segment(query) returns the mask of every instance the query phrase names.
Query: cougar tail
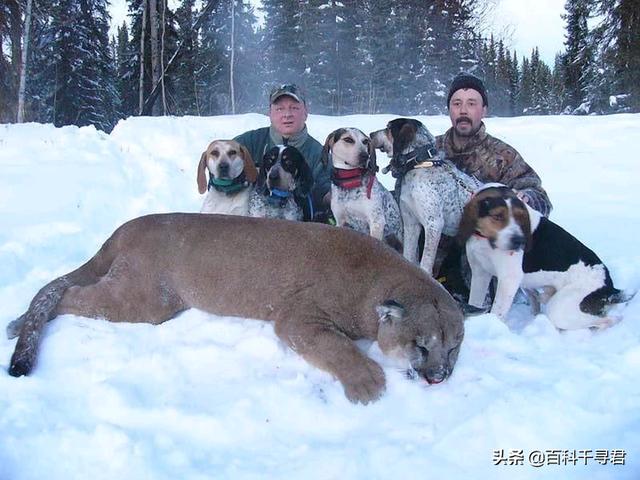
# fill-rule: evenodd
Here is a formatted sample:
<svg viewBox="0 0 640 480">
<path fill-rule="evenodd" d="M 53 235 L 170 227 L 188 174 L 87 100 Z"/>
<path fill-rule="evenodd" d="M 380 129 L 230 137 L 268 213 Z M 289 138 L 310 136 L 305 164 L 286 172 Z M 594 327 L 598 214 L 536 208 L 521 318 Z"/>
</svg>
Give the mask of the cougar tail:
<svg viewBox="0 0 640 480">
<path fill-rule="evenodd" d="M 111 239 L 109 239 L 94 257 L 77 269 L 52 281 L 43 287 L 33 298 L 27 311 L 17 319 L 9 324 L 7 328 L 7 333 L 10 337 L 20 335 L 10 362 L 8 373 L 16 377 L 29 374 L 35 366 L 42 335 L 47 322 L 53 319 L 57 314 L 57 307 L 67 289 L 72 286 L 85 286 L 96 282 L 108 271 L 113 259 L 109 246 Z"/>
</svg>

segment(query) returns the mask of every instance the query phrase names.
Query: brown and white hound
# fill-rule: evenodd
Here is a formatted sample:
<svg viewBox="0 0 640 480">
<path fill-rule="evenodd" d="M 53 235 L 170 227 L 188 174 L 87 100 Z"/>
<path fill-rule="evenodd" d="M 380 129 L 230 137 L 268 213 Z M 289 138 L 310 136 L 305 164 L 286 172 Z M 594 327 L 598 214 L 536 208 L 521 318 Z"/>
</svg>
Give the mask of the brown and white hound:
<svg viewBox="0 0 640 480">
<path fill-rule="evenodd" d="M 614 287 L 609 271 L 597 255 L 568 232 L 521 201 L 513 190 L 502 184 L 485 184 L 471 199 L 465 207 L 458 235 L 459 240 L 464 243 L 472 273 L 469 305 L 482 308 L 492 276 L 497 276 L 497 290 L 491 309 L 491 313 L 503 318 L 507 315 L 517 289 L 544 289 L 544 300 L 547 304 L 546 313 L 550 321 L 559 329 L 575 329 L 591 327 L 605 328 L 619 320 L 606 314 L 610 306 L 628 301 L 632 298 Z"/>
<path fill-rule="evenodd" d="M 258 172 L 248 150 L 244 146 L 233 140 L 215 140 L 209 144 L 206 150 L 202 153 L 197 170 L 197 182 L 199 194 L 206 194 L 200 213 L 208 213 L 231 214 L 244 216 L 248 215 L 249 200 Z M 207 181 L 206 169 L 209 171 L 209 177 Z"/>
</svg>

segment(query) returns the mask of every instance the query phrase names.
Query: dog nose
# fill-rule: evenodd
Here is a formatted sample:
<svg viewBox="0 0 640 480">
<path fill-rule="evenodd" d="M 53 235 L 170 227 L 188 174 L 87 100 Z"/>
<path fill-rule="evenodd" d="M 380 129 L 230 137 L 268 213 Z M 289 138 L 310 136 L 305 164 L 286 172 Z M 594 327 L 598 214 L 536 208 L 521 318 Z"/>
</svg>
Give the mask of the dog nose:
<svg viewBox="0 0 640 480">
<path fill-rule="evenodd" d="M 276 180 L 280 177 L 278 169 L 272 169 L 269 171 L 268 178 L 271 180 Z"/>
<path fill-rule="evenodd" d="M 516 235 L 511 238 L 511 249 L 514 250 L 518 250 L 523 248 L 526 242 L 524 236 L 520 235 Z"/>
<path fill-rule="evenodd" d="M 220 163 L 218 167 L 219 173 L 221 176 L 225 176 L 228 175 L 229 171 L 229 164 L 225 162 L 221 163 Z"/>
<path fill-rule="evenodd" d="M 359 162 L 362 164 L 366 164 L 369 158 L 369 156 L 368 152 L 360 152 L 359 155 Z"/>
</svg>

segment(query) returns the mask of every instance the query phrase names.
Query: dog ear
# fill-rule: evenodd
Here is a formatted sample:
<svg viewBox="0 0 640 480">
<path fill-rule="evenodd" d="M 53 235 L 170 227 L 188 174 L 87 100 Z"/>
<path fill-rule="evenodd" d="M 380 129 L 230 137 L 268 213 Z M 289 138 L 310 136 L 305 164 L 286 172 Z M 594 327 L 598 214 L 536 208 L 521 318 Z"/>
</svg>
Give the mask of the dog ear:
<svg viewBox="0 0 640 480">
<path fill-rule="evenodd" d="M 321 160 L 325 166 L 329 165 L 330 161 L 331 151 L 335 142 L 334 135 L 335 132 L 331 132 L 327 137 L 324 144 L 321 156 Z"/>
<path fill-rule="evenodd" d="M 515 195 L 514 194 L 512 202 L 513 213 L 515 221 L 519 224 L 525 237 L 525 244 L 524 251 L 527 252 L 532 248 L 533 244 L 530 217 L 528 209 L 524 202 Z"/>
<path fill-rule="evenodd" d="M 313 177 L 312 172 L 310 168 L 301 153 L 300 155 L 300 164 L 298 165 L 295 191 L 297 196 L 302 197 L 306 197 L 310 192 L 312 188 L 313 184 Z"/>
<path fill-rule="evenodd" d="M 376 173 L 379 169 L 377 165 L 376 150 L 372 140 L 370 139 L 368 146 L 369 158 L 368 165 L 368 169 L 373 172 Z"/>
<path fill-rule="evenodd" d="M 258 177 L 258 171 L 253 160 L 251 155 L 248 149 L 244 145 L 240 145 L 241 154 L 243 158 L 244 164 L 244 171 L 246 179 L 251 183 L 255 183 Z"/>
<path fill-rule="evenodd" d="M 476 229 L 479 209 L 478 204 L 478 200 L 475 196 L 471 198 L 464 207 L 456 238 L 459 243 L 464 246 L 467 241 L 474 233 Z"/>
<path fill-rule="evenodd" d="M 206 193 L 207 189 L 207 181 L 205 171 L 206 167 L 207 151 L 204 151 L 201 156 L 198 166 L 197 173 L 197 180 L 198 190 L 200 194 Z"/>
<path fill-rule="evenodd" d="M 412 122 L 407 122 L 398 130 L 397 135 L 394 135 L 393 140 L 393 150 L 394 154 L 399 154 L 409 145 L 415 140 L 417 129 L 416 125 Z"/>
<path fill-rule="evenodd" d="M 399 303 L 394 300 L 386 300 L 383 304 L 375 307 L 379 318 L 379 323 L 386 323 L 401 320 L 403 319 L 405 314 L 405 310 L 403 306 Z"/>
</svg>

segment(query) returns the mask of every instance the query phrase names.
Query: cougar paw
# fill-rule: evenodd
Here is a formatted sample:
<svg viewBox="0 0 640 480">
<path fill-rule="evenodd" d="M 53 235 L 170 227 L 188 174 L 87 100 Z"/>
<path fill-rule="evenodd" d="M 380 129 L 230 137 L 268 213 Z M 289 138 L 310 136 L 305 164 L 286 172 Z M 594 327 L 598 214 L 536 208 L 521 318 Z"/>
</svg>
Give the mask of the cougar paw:
<svg viewBox="0 0 640 480">
<path fill-rule="evenodd" d="M 366 359 L 364 362 L 352 365 L 352 369 L 346 377 L 342 381 L 346 396 L 351 402 L 356 403 L 368 404 L 377 400 L 381 397 L 385 389 L 385 375 L 382 369 L 377 363 L 370 359 Z"/>
</svg>

